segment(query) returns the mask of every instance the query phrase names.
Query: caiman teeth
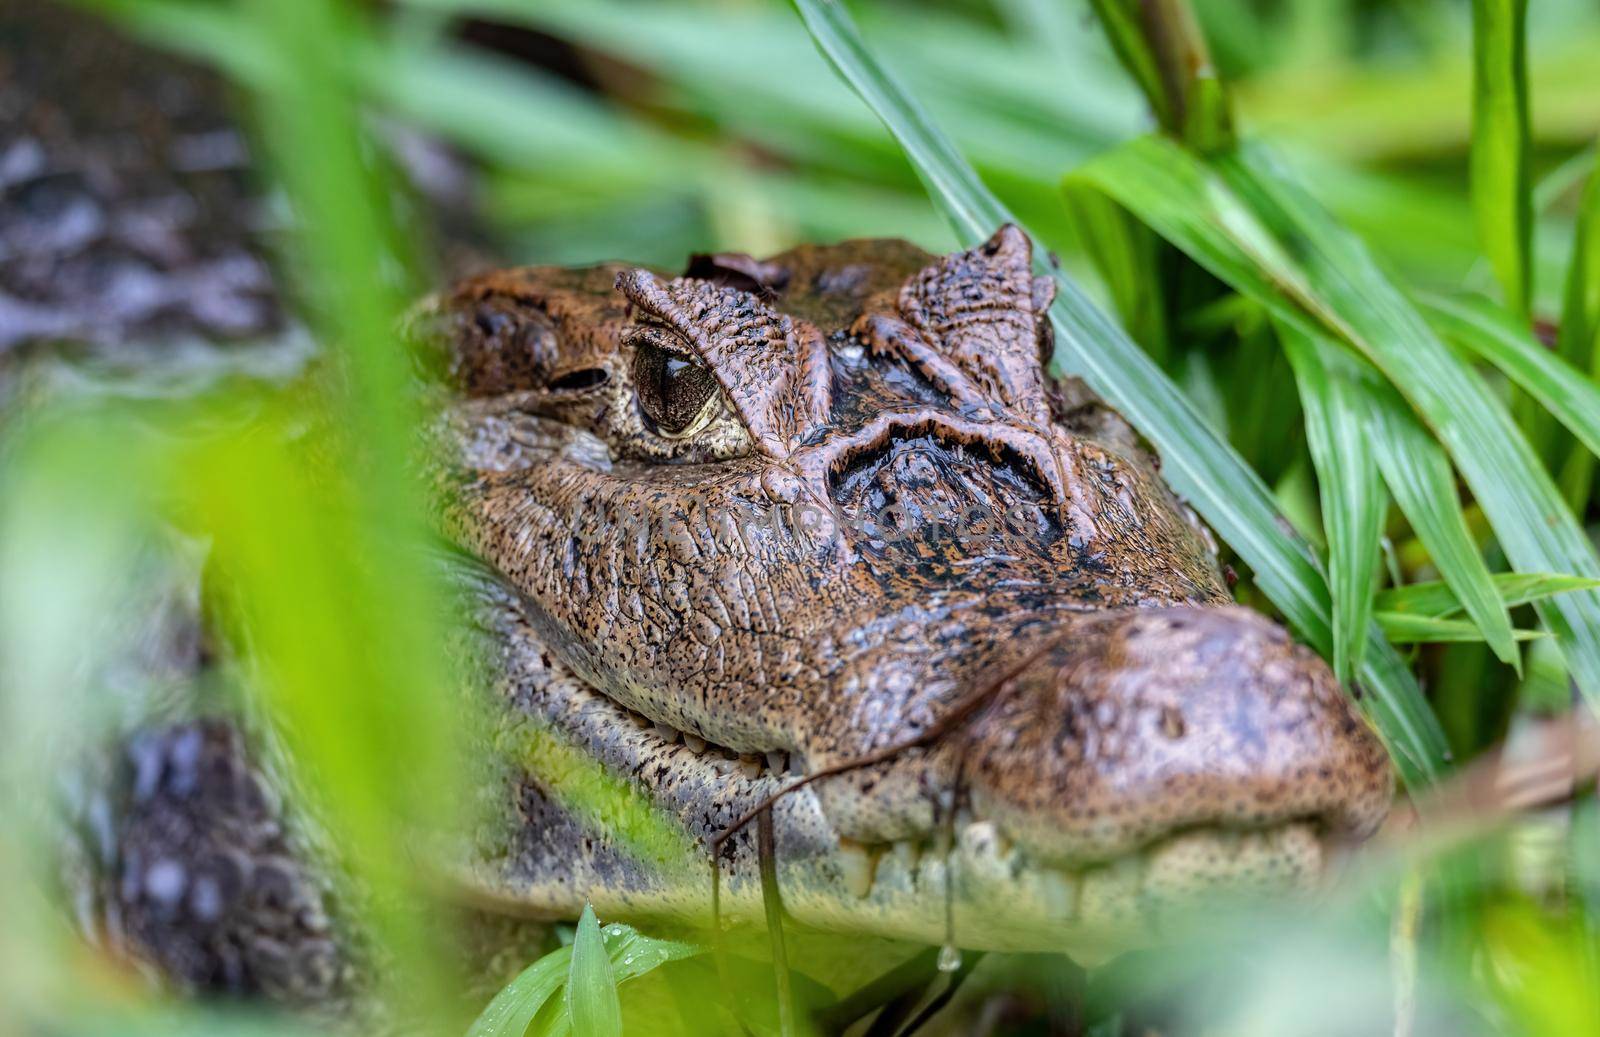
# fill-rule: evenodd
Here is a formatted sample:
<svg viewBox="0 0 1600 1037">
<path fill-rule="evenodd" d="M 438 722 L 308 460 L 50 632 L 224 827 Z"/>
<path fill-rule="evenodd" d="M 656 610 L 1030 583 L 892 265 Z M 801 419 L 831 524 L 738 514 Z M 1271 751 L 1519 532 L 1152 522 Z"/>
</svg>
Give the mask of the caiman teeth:
<svg viewBox="0 0 1600 1037">
<path fill-rule="evenodd" d="M 655 722 L 653 726 L 656 734 L 665 741 L 670 744 L 676 744 L 682 737 L 682 733 L 674 728 L 660 722 Z"/>
<path fill-rule="evenodd" d="M 949 837 L 948 829 L 936 830 L 921 838 L 866 844 L 841 836 L 836 855 L 843 889 L 856 899 L 873 897 L 880 883 L 901 894 L 930 882 L 943 883 L 951 868 L 989 888 L 1004 888 L 1020 881 L 1051 919 L 1101 921 L 1139 917 L 1162 906 L 1179 906 L 1210 889 L 1246 888 L 1278 889 L 1281 882 L 1304 882 L 1324 873 L 1326 853 L 1311 821 L 1288 822 L 1263 829 L 1200 828 L 1168 834 L 1119 859 L 1068 864 L 1036 859 L 1021 851 L 993 821 L 967 821 Z"/>
<path fill-rule="evenodd" d="M 685 732 L 682 736 L 684 744 L 693 752 L 697 754 L 701 754 L 705 751 L 707 743 L 704 739 L 698 736 Z"/>
<path fill-rule="evenodd" d="M 840 839 L 838 858 L 846 890 L 859 899 L 865 899 L 872 891 L 878 859 L 881 855 L 881 847 L 870 848 L 848 839 Z"/>
</svg>

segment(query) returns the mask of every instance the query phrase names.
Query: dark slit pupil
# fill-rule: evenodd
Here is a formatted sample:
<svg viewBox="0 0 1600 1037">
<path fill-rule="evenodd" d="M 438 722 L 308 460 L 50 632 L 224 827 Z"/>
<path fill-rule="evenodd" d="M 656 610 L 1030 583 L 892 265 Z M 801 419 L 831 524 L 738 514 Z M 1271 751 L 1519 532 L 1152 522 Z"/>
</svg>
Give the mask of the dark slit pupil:
<svg viewBox="0 0 1600 1037">
<path fill-rule="evenodd" d="M 681 432 L 691 424 L 717 387 L 714 377 L 707 368 L 689 359 L 647 343 L 640 343 L 635 356 L 635 377 L 641 409 L 646 417 L 657 429 L 670 433 Z"/>
</svg>

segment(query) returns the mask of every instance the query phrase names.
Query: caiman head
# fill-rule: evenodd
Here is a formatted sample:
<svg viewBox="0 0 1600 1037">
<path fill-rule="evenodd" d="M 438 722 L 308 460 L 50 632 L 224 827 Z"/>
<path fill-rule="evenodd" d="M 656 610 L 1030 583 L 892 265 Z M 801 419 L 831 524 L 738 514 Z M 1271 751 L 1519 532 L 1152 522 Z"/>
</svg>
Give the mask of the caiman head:
<svg viewBox="0 0 1600 1037">
<path fill-rule="evenodd" d="M 1028 238 L 1008 226 L 979 248 L 939 259 L 898 240 L 799 248 L 760 262 L 739 254 L 697 258 L 680 278 L 624 265 L 504 270 L 467 281 L 432 303 L 430 327 L 443 329 L 451 397 L 444 410 L 446 529 L 495 574 L 481 610 L 495 643 L 499 746 L 510 767 L 512 822 L 480 846 L 471 881 L 492 902 L 537 914 L 572 915 L 589 899 L 605 917 L 708 913 L 715 843 L 724 912 L 760 913 L 757 824 L 736 825 L 770 797 L 810 776 L 822 776 L 772 802 L 770 830 L 785 908 L 814 926 L 981 947 L 1062 949 L 1141 932 L 1173 905 L 1215 889 L 1305 885 L 1320 875 L 1330 843 L 1367 835 L 1384 815 L 1393 785 L 1384 752 L 1321 660 L 1264 617 L 1232 604 L 1205 530 L 1159 479 L 1157 462 L 1125 424 L 1077 383 L 1048 380 L 1050 280 L 1033 276 Z"/>
</svg>

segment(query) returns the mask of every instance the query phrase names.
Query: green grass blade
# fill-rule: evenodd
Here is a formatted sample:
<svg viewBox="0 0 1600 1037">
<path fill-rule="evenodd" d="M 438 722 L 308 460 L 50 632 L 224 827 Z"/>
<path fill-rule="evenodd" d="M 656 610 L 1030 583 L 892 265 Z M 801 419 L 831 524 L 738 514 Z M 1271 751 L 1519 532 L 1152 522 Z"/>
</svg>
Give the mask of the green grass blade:
<svg viewBox="0 0 1600 1037">
<path fill-rule="evenodd" d="M 1563 572 L 1600 578 L 1600 559 L 1499 398 L 1463 360 L 1444 345 L 1418 311 L 1389 280 L 1363 245 L 1293 184 L 1289 174 L 1258 146 L 1205 163 L 1168 141 L 1144 137 L 1093 161 L 1082 173 L 1222 279 L 1264 304 L 1281 320 L 1333 334 L 1371 361 L 1398 389 L 1449 451 L 1516 568 L 1531 572 Z M 1537 606 L 1584 694 L 1600 707 L 1600 592 L 1566 594 Z"/>
<path fill-rule="evenodd" d="M 1475 622 L 1496 657 L 1520 670 L 1521 658 L 1515 646 L 1509 614 L 1467 524 L 1458 497 L 1454 471 L 1444 450 L 1422 425 L 1398 393 L 1374 374 L 1367 392 L 1372 434 L 1381 471 L 1399 506 L 1438 569 L 1450 594 Z"/>
<path fill-rule="evenodd" d="M 1587 165 L 1591 167 L 1583 188 L 1574 229 L 1557 344 L 1557 353 L 1593 380 L 1600 381 L 1600 148 L 1592 148 Z M 1568 501 L 1581 514 L 1591 497 L 1596 460 L 1592 445 L 1587 450 L 1575 447 L 1569 450 L 1560 470 L 1560 480 Z"/>
<path fill-rule="evenodd" d="M 1067 275 L 1052 270 L 1059 290 L 1051 313 L 1057 332 L 1056 364 L 1081 377 L 1152 442 L 1162 456 L 1165 476 L 1252 570 L 1255 582 L 1306 640 L 1325 653 L 1331 651 L 1330 606 L 1326 582 L 1308 545 L 1289 528 L 1260 479 L 1205 421 L 1181 391 Z M 1012 218 L 918 105 L 867 50 L 843 6 L 818 0 L 796 0 L 796 6 L 821 51 L 896 137 L 939 208 L 965 243 L 977 243 Z M 1446 755 L 1444 736 L 1408 669 L 1374 627 L 1360 679 L 1369 692 L 1363 701 L 1409 784 L 1425 784 L 1440 772 Z"/>
<path fill-rule="evenodd" d="M 1482 297 L 1450 296 L 1420 293 L 1418 301 L 1430 321 L 1450 340 L 1480 356 L 1533 396 L 1592 452 L 1600 455 L 1600 385 L 1539 343 L 1505 311 Z"/>
<path fill-rule="evenodd" d="M 1323 526 L 1329 549 L 1330 586 L 1333 599 L 1334 668 L 1341 682 L 1347 682 L 1362 660 L 1371 613 L 1374 582 L 1380 559 L 1379 543 L 1387 506 L 1368 430 L 1360 388 L 1341 370 L 1335 344 L 1284 325 L 1279 332 L 1294 370 L 1302 404 L 1307 441 L 1318 476 Z"/>
<path fill-rule="evenodd" d="M 1558 344 L 1562 356 L 1594 377 L 1600 377 L 1600 149 L 1595 149 L 1590 170 L 1581 198 L 1567 274 Z"/>
<path fill-rule="evenodd" d="M 1526 319 L 1532 300 L 1531 238 L 1533 225 L 1525 29 L 1527 0 L 1473 0 L 1473 120 L 1470 157 L 1472 198 L 1480 238 L 1504 292 L 1507 308 Z"/>
<path fill-rule="evenodd" d="M 544 955 L 524 970 L 495 996 L 468 1030 L 467 1037 L 521 1037 L 541 1010 L 566 982 L 573 948 L 563 947 Z"/>
<path fill-rule="evenodd" d="M 1446 619 L 1463 610 L 1463 604 L 1453 588 L 1447 583 L 1440 581 L 1428 581 L 1382 591 L 1375 597 L 1374 608 L 1381 611 Z M 1509 608 L 1563 593 L 1600 588 L 1600 580 L 1557 574 L 1500 573 L 1492 576 L 1492 586 L 1498 600 Z"/>
<path fill-rule="evenodd" d="M 1211 59 L 1205 38 L 1189 0 L 1091 0 L 1091 4 L 1121 64 L 1145 95 L 1161 128 L 1203 152 L 1232 145 L 1233 139 L 1231 107 Z"/>
<path fill-rule="evenodd" d="M 1119 62 L 1144 95 L 1159 125 L 1171 132 L 1182 132 L 1181 109 L 1182 97 L 1172 97 L 1162 73 L 1160 59 L 1143 27 L 1140 11 L 1128 0 L 1091 0 L 1091 5 Z"/>
<path fill-rule="evenodd" d="M 1093 190 L 1064 190 L 1065 205 L 1122 325 L 1139 344 L 1163 366 L 1168 360 L 1169 330 L 1159 261 L 1165 244 L 1121 207 Z"/>
<path fill-rule="evenodd" d="M 617 990 L 617 981 L 592 906 L 586 904 L 577 926 L 573 942 L 565 994 L 565 1005 L 573 1033 L 578 1037 L 620 1037 L 622 1031 L 620 1003 Z"/>
<path fill-rule="evenodd" d="M 530 965 L 495 996 L 468 1031 L 467 1037 L 521 1037 L 549 1001 L 569 983 L 577 941 L 575 932 L 574 945 L 553 950 Z M 597 927 L 616 987 L 667 963 L 694 957 L 704 952 L 696 945 L 644 936 L 628 926 L 613 922 L 604 927 Z M 548 1018 L 540 1033 L 573 1033 L 572 1017 L 567 1013 Z"/>
<path fill-rule="evenodd" d="M 1411 614 L 1379 611 L 1374 613 L 1374 617 L 1388 638 L 1395 643 L 1455 643 L 1480 641 L 1484 637 L 1476 623 Z M 1515 629 L 1512 633 L 1516 641 L 1527 641 L 1548 636 L 1544 631 Z"/>
</svg>

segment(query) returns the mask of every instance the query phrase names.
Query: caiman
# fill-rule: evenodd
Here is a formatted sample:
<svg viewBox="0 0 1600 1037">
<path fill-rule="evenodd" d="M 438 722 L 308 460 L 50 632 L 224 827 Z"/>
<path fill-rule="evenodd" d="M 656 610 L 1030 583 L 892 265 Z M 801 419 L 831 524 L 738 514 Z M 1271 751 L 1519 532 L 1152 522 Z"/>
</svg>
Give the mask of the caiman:
<svg viewBox="0 0 1600 1037">
<path fill-rule="evenodd" d="M 570 920 L 590 901 L 607 921 L 709 920 L 713 861 L 726 919 L 761 916 L 756 810 L 767 805 L 783 907 L 804 926 L 933 944 L 1096 953 L 1147 938 L 1169 912 L 1214 890 L 1311 885 L 1334 846 L 1366 836 L 1385 813 L 1393 783 L 1384 751 L 1322 661 L 1268 619 L 1233 604 L 1207 531 L 1161 481 L 1157 457 L 1079 382 L 1049 378 L 1051 281 L 1034 276 L 1027 237 L 1007 226 L 981 247 L 940 259 L 900 240 L 800 247 L 764 260 L 733 254 L 696 257 L 679 277 L 626 264 L 506 270 L 471 278 L 425 302 L 414 323 L 434 341 L 428 430 L 441 529 L 479 562 L 466 584 L 492 719 L 474 763 L 491 818 L 466 859 L 435 862 L 480 910 Z M 12 114 L 0 164 L 0 353 L 63 337 L 127 343 L 270 336 L 281 330 L 280 305 L 248 226 L 254 207 L 238 138 L 214 101 L 216 82 L 130 49 L 78 15 L 0 3 L 7 32 L 46 33 L 62 45 L 14 49 L 0 73 L 0 107 Z M 270 753 L 235 720 L 216 714 L 151 724 L 120 747 L 106 794 L 85 797 L 82 914 L 101 937 L 147 961 L 183 990 L 244 992 L 303 1006 L 348 998 L 360 956 Z M 166 634 L 159 654 L 179 678 L 203 656 L 190 599 L 150 611 Z M 80 86 L 87 81 L 149 84 L 102 108 Z M 610 811 L 562 786 L 574 774 L 601 775 Z"/>
<path fill-rule="evenodd" d="M 627 265 L 510 269 L 471 278 L 425 302 L 414 322 L 437 346 L 432 427 L 441 528 L 478 563 L 470 595 L 492 674 L 499 825 L 446 869 L 480 907 L 531 918 L 575 918 L 587 901 L 607 920 L 709 919 L 715 866 L 724 918 L 761 917 L 756 812 L 768 807 L 783 907 L 800 925 L 940 945 L 1085 953 L 1145 940 L 1167 913 L 1216 890 L 1304 888 L 1319 878 L 1332 847 L 1370 834 L 1386 812 L 1393 786 L 1386 753 L 1322 660 L 1268 619 L 1233 603 L 1207 530 L 1161 481 L 1158 461 L 1123 420 L 1075 381 L 1049 378 L 1051 280 L 1033 275 L 1029 239 L 1008 225 L 980 247 L 940 258 L 893 239 L 800 247 L 763 260 L 736 254 L 696 257 L 680 277 Z M 254 989 L 304 1001 L 339 986 L 341 953 L 313 867 L 287 844 L 243 739 L 217 720 L 151 734 L 128 750 L 133 792 L 118 819 L 105 900 L 132 944 L 190 985 Z M 574 761 L 611 784 L 615 804 L 567 794 Z"/>
</svg>

